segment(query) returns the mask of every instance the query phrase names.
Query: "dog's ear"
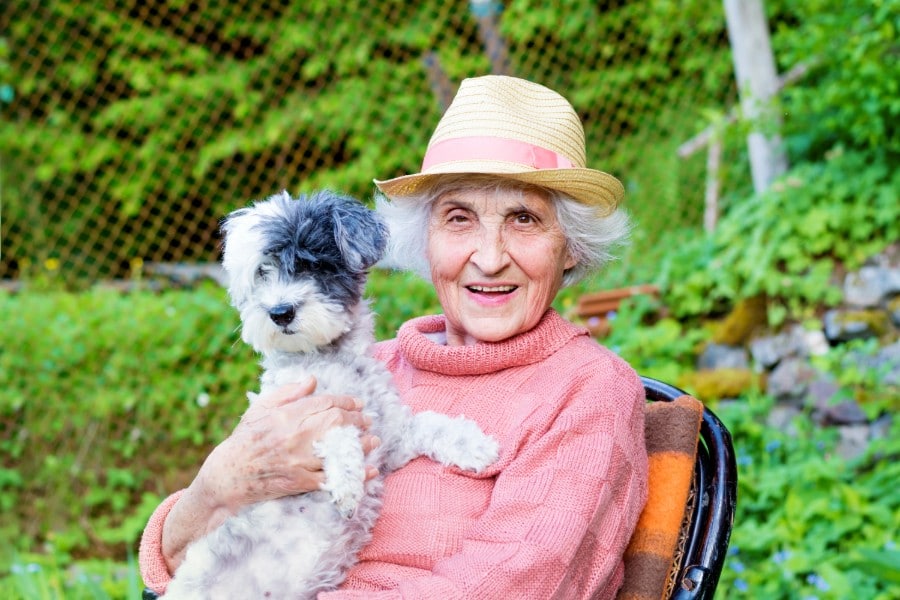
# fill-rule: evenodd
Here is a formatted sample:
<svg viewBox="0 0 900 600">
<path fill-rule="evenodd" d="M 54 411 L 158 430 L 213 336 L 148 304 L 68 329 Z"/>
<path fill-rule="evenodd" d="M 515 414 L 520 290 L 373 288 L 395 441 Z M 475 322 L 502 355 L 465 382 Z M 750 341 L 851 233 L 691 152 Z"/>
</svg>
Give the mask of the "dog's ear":
<svg viewBox="0 0 900 600">
<path fill-rule="evenodd" d="M 387 227 L 379 215 L 355 199 L 344 197 L 342 201 L 334 204 L 333 210 L 335 239 L 345 262 L 350 269 L 359 272 L 363 272 L 380 260 L 386 249 L 388 234 Z"/>
<path fill-rule="evenodd" d="M 250 208 L 240 208 L 230 213 L 221 220 L 219 225 L 220 235 L 223 240 L 226 240 L 229 232 L 234 230 L 239 221 L 250 212 Z"/>
</svg>

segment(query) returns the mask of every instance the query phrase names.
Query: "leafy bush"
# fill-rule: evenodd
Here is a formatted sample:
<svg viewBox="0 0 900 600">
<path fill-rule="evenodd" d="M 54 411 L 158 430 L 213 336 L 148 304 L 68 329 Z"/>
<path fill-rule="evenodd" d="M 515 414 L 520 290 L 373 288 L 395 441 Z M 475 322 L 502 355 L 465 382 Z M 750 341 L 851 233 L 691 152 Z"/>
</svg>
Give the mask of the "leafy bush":
<svg viewBox="0 0 900 600">
<path fill-rule="evenodd" d="M 798 84 L 785 89 L 781 103 L 787 113 L 786 133 L 794 155 L 804 159 L 817 158 L 834 146 L 842 145 L 850 149 L 898 156 L 900 151 L 900 28 L 897 17 L 900 12 L 900 0 L 811 0 L 801 3 L 789 3 L 802 27 L 790 22 L 777 22 L 774 38 L 780 60 L 787 66 L 803 63 L 811 66 L 810 74 Z"/>
<path fill-rule="evenodd" d="M 675 232 L 663 243 L 672 249 L 660 266 L 659 282 L 667 292 L 666 303 L 677 317 L 697 316 L 716 312 L 742 298 L 766 294 L 772 303 L 797 316 L 810 307 L 834 304 L 841 297 L 833 279 L 835 265 L 852 270 L 900 236 L 900 173 L 884 158 L 837 148 L 823 162 L 800 164 L 765 193 L 745 198 L 734 204 L 710 237 Z"/>
<path fill-rule="evenodd" d="M 816 429 L 805 415 L 794 420 L 789 434 L 764 424 L 773 406 L 771 398 L 753 393 L 739 402 L 715 409 L 731 431 L 735 444 L 739 473 L 738 505 L 731 545 L 717 596 L 724 598 L 781 599 L 808 598 L 828 599 L 863 598 L 883 600 L 900 596 L 900 550 L 896 533 L 900 530 L 900 490 L 896 483 L 900 474 L 900 423 L 895 418 L 892 429 L 884 438 L 874 441 L 863 458 L 848 463 L 835 453 L 836 431 Z"/>
<path fill-rule="evenodd" d="M 225 435 L 245 407 L 245 391 L 253 386 L 258 371 L 252 353 L 238 338 L 235 329 L 237 318 L 220 289 L 209 286 L 195 292 L 173 292 L 158 296 L 97 291 L 79 295 L 51 292 L 0 296 L 0 455 L 0 502 L 6 515 L 0 533 L 9 542 L 3 551 L 35 549 L 42 542 L 62 553 L 106 555 L 134 542 L 155 502 L 193 472 L 210 445 Z"/>
<path fill-rule="evenodd" d="M 58 555 L 48 554 L 27 554 L 15 558 L 9 569 L 9 575 L 0 579 L 0 596 L 6 600 L 92 600 L 135 599 L 140 598 L 143 587 L 134 556 L 129 556 L 128 563 L 91 559 L 74 562 Z"/>
<path fill-rule="evenodd" d="M 252 350 L 240 340 L 238 317 L 222 289 L 210 284 L 193 291 L 119 293 L 101 290 L 78 294 L 50 291 L 0 295 L 0 507 L 8 517 L 0 526 L 0 535 L 11 542 L 3 551 L 31 551 L 43 546 L 61 554 L 101 556 L 121 555 L 123 548 L 134 543 L 159 498 L 186 484 L 212 446 L 226 436 L 246 406 L 246 391 L 257 388 L 258 362 Z M 432 286 L 410 275 L 374 271 L 369 290 L 377 318 L 377 337 L 392 338 L 400 324 L 410 317 L 439 311 Z"/>
</svg>

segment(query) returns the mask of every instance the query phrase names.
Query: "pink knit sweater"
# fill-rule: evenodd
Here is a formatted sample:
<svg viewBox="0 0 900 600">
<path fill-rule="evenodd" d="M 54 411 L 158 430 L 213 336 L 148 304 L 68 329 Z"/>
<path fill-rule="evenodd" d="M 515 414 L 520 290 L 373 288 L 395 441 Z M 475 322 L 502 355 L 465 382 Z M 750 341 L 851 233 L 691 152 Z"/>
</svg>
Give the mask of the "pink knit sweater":
<svg viewBox="0 0 900 600">
<path fill-rule="evenodd" d="M 443 316 L 425 317 L 408 322 L 400 329 L 397 339 L 379 344 L 377 354 L 393 373 L 402 397 L 415 411 L 430 410 L 471 418 L 500 442 L 500 460 L 478 476 L 421 457 L 386 478 L 383 510 L 368 546 L 340 590 L 320 594 L 319 600 L 427 598 L 562 598 L 613 598 L 623 579 L 622 556 L 646 498 L 647 461 L 643 431 L 643 389 L 635 373 L 624 361 L 589 338 L 585 330 L 571 325 L 551 309 L 533 330 L 506 341 L 468 346 L 444 346 L 430 336 L 444 331 Z M 161 529 L 178 493 L 162 503 L 149 522 L 141 544 L 140 565 L 146 585 L 164 591 L 170 578 L 161 555 Z"/>
</svg>

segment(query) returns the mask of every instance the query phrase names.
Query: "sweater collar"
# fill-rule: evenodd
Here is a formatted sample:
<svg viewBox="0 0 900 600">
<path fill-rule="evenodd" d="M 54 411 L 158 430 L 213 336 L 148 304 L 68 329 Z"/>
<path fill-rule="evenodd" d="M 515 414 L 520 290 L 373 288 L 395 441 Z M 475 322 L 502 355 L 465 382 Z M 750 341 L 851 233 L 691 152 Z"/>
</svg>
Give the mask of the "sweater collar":
<svg viewBox="0 0 900 600">
<path fill-rule="evenodd" d="M 555 310 L 549 309 L 533 329 L 500 342 L 486 342 L 461 346 L 448 346 L 437 343 L 428 335 L 446 331 L 446 321 L 444 315 L 426 316 L 410 320 L 399 329 L 397 337 L 401 353 L 408 362 L 417 369 L 449 375 L 477 375 L 495 372 L 503 369 L 536 363 L 550 356 L 572 339 L 588 333 L 585 328 L 576 326 L 563 319 Z"/>
</svg>

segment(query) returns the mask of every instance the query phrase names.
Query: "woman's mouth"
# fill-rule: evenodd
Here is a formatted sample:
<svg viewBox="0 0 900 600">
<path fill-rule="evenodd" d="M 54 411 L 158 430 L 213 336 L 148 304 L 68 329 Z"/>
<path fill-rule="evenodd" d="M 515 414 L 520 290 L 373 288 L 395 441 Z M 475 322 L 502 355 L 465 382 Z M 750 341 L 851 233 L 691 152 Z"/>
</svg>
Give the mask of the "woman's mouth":
<svg viewBox="0 0 900 600">
<path fill-rule="evenodd" d="M 516 290 L 519 286 L 511 285 L 485 286 L 484 285 L 475 285 L 471 286 L 467 286 L 467 289 L 472 292 L 477 294 L 498 295 L 507 294 Z"/>
</svg>

